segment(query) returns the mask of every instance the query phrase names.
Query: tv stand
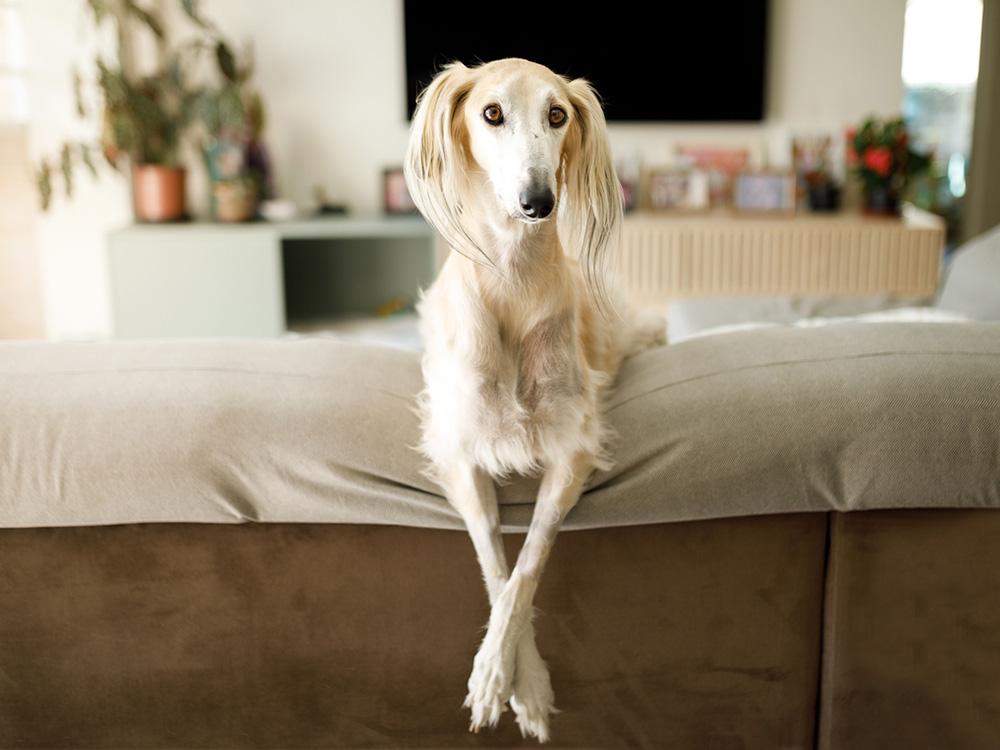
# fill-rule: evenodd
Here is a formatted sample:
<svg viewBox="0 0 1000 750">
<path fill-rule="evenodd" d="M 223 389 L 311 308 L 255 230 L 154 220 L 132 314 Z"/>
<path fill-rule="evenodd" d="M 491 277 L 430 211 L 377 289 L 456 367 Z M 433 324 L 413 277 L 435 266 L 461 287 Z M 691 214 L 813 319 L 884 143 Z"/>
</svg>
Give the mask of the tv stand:
<svg viewBox="0 0 1000 750">
<path fill-rule="evenodd" d="M 327 322 L 374 314 L 380 307 L 411 306 L 421 288 L 430 285 L 445 251 L 421 217 L 337 217 L 277 223 L 136 225 L 111 234 L 110 247 L 114 334 L 126 338 L 221 336 L 277 337 L 291 330 L 321 331 Z M 625 293 L 638 306 L 661 307 L 674 298 L 716 295 L 840 295 L 889 294 L 930 297 L 937 289 L 945 228 L 940 218 L 910 208 L 902 218 L 871 218 L 856 213 L 755 216 L 729 212 L 682 215 L 639 213 L 626 216 L 621 243 L 613 255 Z"/>
</svg>

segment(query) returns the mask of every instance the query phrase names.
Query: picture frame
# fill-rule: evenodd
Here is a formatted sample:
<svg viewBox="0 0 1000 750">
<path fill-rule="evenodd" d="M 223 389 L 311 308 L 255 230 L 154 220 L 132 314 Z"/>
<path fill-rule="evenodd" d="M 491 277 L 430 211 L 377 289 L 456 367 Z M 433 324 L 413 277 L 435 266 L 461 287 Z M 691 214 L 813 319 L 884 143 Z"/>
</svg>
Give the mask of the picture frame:
<svg viewBox="0 0 1000 750">
<path fill-rule="evenodd" d="M 651 169 L 646 172 L 644 193 L 646 207 L 653 211 L 671 211 L 692 212 L 707 211 L 710 207 L 709 179 L 707 173 L 699 170 Z"/>
<path fill-rule="evenodd" d="M 797 181 L 794 171 L 746 171 L 736 175 L 733 181 L 732 201 L 734 210 L 739 213 L 750 214 L 790 215 L 795 213 L 797 200 Z"/>
<path fill-rule="evenodd" d="M 676 159 L 685 168 L 703 171 L 708 175 L 710 204 L 713 207 L 728 206 L 731 201 L 733 180 L 737 174 L 749 170 L 753 164 L 760 163 L 750 145 L 684 144 L 676 147 Z"/>
<path fill-rule="evenodd" d="M 409 193 L 406 185 L 402 166 L 383 169 L 383 202 L 384 212 L 389 215 L 410 215 L 417 214 L 418 210 Z"/>
</svg>

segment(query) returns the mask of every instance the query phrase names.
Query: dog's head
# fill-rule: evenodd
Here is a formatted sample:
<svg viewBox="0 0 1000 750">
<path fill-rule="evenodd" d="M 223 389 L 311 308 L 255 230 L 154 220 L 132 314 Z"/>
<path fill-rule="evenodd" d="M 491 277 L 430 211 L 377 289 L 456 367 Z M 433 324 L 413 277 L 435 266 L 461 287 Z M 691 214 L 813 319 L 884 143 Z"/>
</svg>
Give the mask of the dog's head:
<svg viewBox="0 0 1000 750">
<path fill-rule="evenodd" d="M 420 210 L 454 248 L 478 250 L 463 222 L 463 205 L 473 190 L 488 193 L 477 197 L 494 211 L 496 220 L 534 225 L 559 217 L 563 245 L 593 268 L 620 222 L 622 213 L 621 191 L 612 161 L 602 107 L 591 85 L 583 79 L 569 80 L 543 66 L 520 59 L 504 59 L 471 68 L 456 62 L 444 68 L 421 95 L 415 112 L 404 171 L 410 193 Z"/>
</svg>

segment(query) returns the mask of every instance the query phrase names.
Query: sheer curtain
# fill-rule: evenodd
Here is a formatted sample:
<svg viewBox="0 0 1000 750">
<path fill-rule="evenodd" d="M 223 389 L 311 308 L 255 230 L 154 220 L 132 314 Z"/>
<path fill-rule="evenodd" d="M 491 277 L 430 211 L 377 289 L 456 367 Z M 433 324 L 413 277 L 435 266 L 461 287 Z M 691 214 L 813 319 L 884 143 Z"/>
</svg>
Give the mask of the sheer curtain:
<svg viewBox="0 0 1000 750">
<path fill-rule="evenodd" d="M 968 240 L 1000 224 L 1000 0 L 985 0 L 984 5 L 980 66 L 978 79 L 977 98 L 966 210 L 963 223 L 963 233 Z"/>
</svg>

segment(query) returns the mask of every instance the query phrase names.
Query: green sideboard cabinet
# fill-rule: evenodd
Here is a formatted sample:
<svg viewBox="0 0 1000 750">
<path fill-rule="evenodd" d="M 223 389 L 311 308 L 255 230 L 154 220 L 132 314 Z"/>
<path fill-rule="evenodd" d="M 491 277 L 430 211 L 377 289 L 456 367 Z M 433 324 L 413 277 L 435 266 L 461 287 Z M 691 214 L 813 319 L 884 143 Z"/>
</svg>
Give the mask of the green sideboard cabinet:
<svg viewBox="0 0 1000 750">
<path fill-rule="evenodd" d="M 431 284 L 435 270 L 435 233 L 420 217 L 338 217 L 297 221 L 230 225 L 198 223 L 134 225 L 110 234 L 108 243 L 114 334 L 116 338 L 229 337 L 276 337 L 297 329 L 321 329 L 323 321 L 370 315 L 386 306 L 414 304 L 419 289 Z"/>
</svg>

